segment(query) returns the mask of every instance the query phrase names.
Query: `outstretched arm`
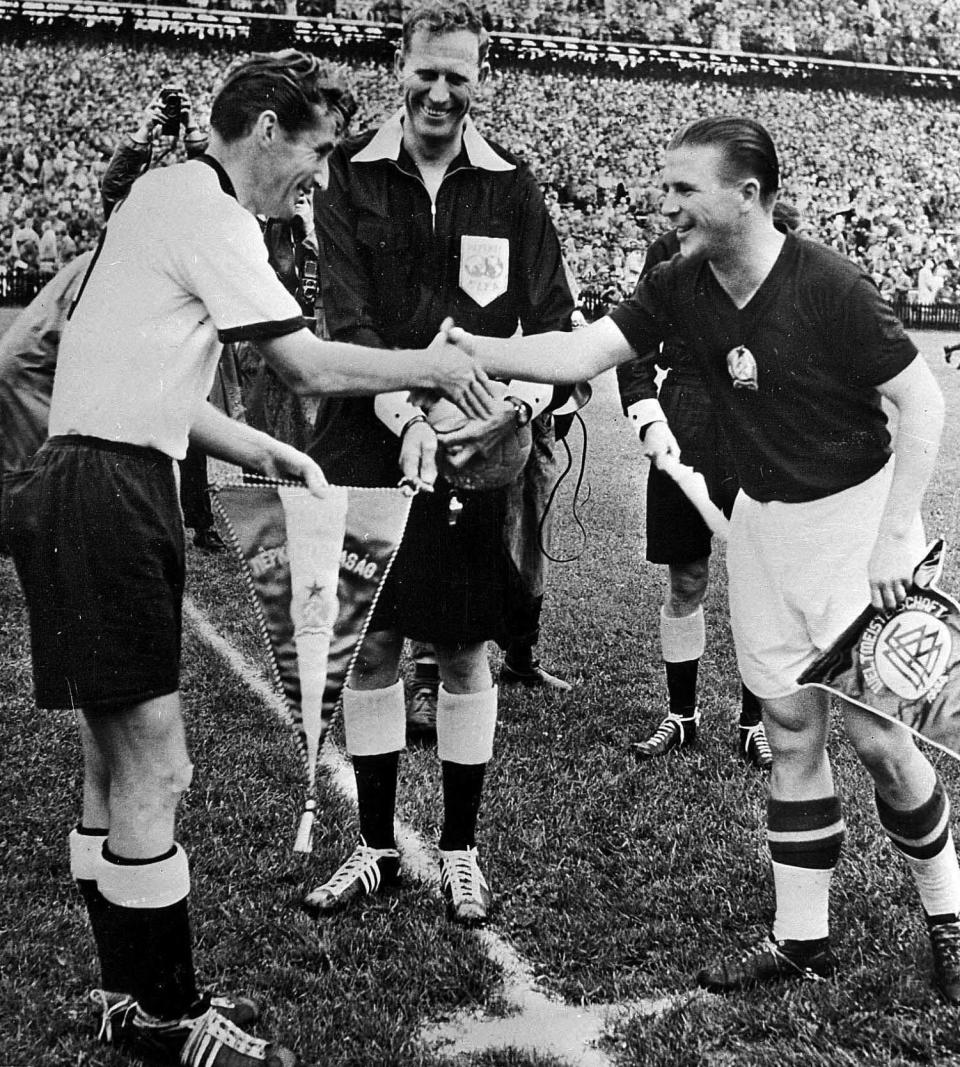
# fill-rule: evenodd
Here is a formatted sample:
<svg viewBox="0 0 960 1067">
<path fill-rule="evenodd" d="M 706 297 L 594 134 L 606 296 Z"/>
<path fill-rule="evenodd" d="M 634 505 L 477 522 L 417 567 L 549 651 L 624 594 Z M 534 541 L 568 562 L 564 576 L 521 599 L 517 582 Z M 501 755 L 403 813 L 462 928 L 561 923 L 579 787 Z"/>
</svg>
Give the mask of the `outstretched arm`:
<svg viewBox="0 0 960 1067">
<path fill-rule="evenodd" d="M 298 395 L 371 395 L 405 389 L 435 390 L 455 403 L 468 417 L 483 418 L 494 411 L 494 400 L 488 388 L 489 379 L 478 363 L 448 342 L 442 331 L 425 350 L 386 350 L 330 341 L 320 341 L 305 329 L 258 343 L 263 355 L 290 389 Z"/>
<path fill-rule="evenodd" d="M 503 340 L 472 335 L 456 327 L 447 332 L 449 339 L 478 361 L 490 376 L 503 379 L 520 379 L 551 384 L 570 384 L 589 379 L 614 366 L 631 358 L 636 354 L 621 331 L 610 318 L 605 317 L 590 325 L 569 333 L 557 331 Z"/>
</svg>

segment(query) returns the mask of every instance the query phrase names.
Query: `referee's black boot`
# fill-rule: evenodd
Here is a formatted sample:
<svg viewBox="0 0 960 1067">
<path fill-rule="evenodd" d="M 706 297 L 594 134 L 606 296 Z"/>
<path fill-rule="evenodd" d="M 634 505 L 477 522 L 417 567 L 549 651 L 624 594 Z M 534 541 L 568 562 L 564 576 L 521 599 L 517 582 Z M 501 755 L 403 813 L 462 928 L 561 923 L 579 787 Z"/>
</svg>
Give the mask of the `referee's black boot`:
<svg viewBox="0 0 960 1067">
<path fill-rule="evenodd" d="M 571 683 L 552 674 L 542 667 L 539 660 L 532 660 L 526 665 L 513 665 L 508 657 L 502 665 L 499 675 L 499 683 L 503 685 L 519 684 L 527 687 L 540 688 L 556 692 L 570 692 L 573 688 Z"/>
<path fill-rule="evenodd" d="M 214 554 L 220 553 L 224 551 L 226 546 L 222 538 L 219 533 L 213 526 L 196 528 L 193 540 L 195 546 L 203 551 Z"/>
<path fill-rule="evenodd" d="M 668 713 L 651 736 L 646 740 L 631 744 L 631 750 L 637 759 L 644 760 L 664 755 L 675 749 L 689 746 L 696 741 L 697 731 L 701 716 L 701 711 L 697 707 L 690 716 L 681 716 L 672 711 Z"/>
</svg>

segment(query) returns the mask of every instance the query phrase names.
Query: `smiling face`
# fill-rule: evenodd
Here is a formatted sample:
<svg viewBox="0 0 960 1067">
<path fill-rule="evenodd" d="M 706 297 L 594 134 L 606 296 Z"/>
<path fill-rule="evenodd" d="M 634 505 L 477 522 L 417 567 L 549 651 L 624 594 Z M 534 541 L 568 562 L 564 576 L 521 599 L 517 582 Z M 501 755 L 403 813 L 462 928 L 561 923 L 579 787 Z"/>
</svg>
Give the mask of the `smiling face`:
<svg viewBox="0 0 960 1067">
<path fill-rule="evenodd" d="M 405 133 L 415 147 L 420 147 L 433 154 L 442 149 L 458 147 L 463 126 L 476 93 L 486 74 L 486 67 L 480 64 L 478 36 L 469 30 L 433 33 L 428 29 L 418 29 L 413 35 L 407 48 L 397 56 L 396 69 L 403 93 L 406 114 Z"/>
<path fill-rule="evenodd" d="M 274 122 L 264 140 L 263 167 L 259 179 L 260 194 L 256 212 L 271 218 L 289 219 L 293 216 L 298 200 L 305 196 L 312 196 L 314 185 L 326 187 L 328 176 L 328 158 L 340 139 L 341 122 L 339 114 L 318 106 L 314 108 L 315 120 L 314 125 L 290 135 Z"/>
<path fill-rule="evenodd" d="M 732 243 L 741 232 L 748 203 L 744 196 L 744 180 L 731 181 L 724 168 L 724 157 L 721 149 L 714 146 L 685 146 L 666 152 L 662 183 L 664 195 L 661 209 L 676 229 L 683 256 L 702 254 L 710 258 L 721 258 L 731 247 Z"/>
</svg>

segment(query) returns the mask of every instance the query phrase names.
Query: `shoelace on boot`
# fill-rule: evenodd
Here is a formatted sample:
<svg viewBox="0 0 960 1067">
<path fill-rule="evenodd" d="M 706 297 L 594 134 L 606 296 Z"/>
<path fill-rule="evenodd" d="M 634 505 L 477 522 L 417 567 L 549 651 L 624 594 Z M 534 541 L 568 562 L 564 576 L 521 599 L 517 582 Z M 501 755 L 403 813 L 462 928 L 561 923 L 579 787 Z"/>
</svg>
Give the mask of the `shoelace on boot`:
<svg viewBox="0 0 960 1067">
<path fill-rule="evenodd" d="M 360 880 L 367 893 L 373 893 L 381 884 L 381 872 L 377 860 L 381 858 L 399 858 L 399 852 L 394 849 L 375 849 L 362 842 L 345 862 L 322 887 L 338 897 L 356 880 Z"/>
<path fill-rule="evenodd" d="M 441 886 L 450 893 L 452 902 L 456 905 L 468 901 L 481 901 L 481 889 L 486 887 L 486 882 L 476 860 L 476 849 L 458 850 L 445 853 L 443 858 Z"/>
<path fill-rule="evenodd" d="M 747 728 L 741 727 L 743 734 L 743 751 L 745 755 L 749 754 L 751 744 L 756 751 L 757 757 L 760 763 L 772 762 L 773 758 L 771 749 L 762 723 Z"/>
</svg>

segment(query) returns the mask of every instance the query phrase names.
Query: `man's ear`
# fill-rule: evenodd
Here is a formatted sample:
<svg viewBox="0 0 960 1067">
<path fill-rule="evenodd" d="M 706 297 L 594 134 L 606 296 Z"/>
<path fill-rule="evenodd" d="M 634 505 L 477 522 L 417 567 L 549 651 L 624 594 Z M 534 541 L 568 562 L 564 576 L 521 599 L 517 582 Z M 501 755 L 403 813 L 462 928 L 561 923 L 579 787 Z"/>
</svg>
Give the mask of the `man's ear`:
<svg viewBox="0 0 960 1067">
<path fill-rule="evenodd" d="M 276 114 L 271 110 L 264 110 L 257 118 L 254 125 L 254 132 L 259 142 L 264 144 L 271 143 L 275 140 L 280 130 L 279 124 Z"/>
<path fill-rule="evenodd" d="M 762 197 L 760 183 L 758 179 L 753 176 L 744 180 L 741 184 L 741 195 L 744 211 L 748 210 L 761 201 Z"/>
<path fill-rule="evenodd" d="M 394 56 L 394 71 L 398 79 L 402 79 L 402 73 L 404 62 L 404 55 L 402 45 L 396 49 Z"/>
<path fill-rule="evenodd" d="M 491 74 L 491 65 L 485 60 L 480 66 L 478 84 L 483 85 L 488 79 Z"/>
</svg>

